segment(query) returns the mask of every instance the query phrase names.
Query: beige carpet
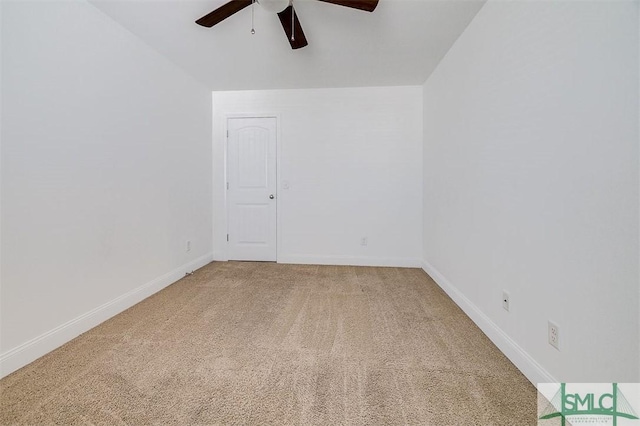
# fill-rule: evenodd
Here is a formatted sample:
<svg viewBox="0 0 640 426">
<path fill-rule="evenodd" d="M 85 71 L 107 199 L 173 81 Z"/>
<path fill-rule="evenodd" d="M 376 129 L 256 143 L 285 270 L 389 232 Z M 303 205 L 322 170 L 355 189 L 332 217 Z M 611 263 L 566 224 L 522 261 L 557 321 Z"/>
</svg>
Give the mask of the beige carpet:
<svg viewBox="0 0 640 426">
<path fill-rule="evenodd" d="M 0 423 L 5 424 L 252 424 L 319 424 L 527 425 L 536 423 L 536 390 L 422 270 L 414 269 L 291 265 L 231 262 L 213 263 L 0 381 Z"/>
</svg>

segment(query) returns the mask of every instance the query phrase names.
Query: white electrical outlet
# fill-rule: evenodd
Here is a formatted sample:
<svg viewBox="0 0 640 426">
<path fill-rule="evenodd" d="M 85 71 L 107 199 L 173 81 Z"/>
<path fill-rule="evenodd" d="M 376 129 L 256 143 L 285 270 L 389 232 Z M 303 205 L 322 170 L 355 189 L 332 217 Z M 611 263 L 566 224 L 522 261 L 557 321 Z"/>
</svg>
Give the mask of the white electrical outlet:
<svg viewBox="0 0 640 426">
<path fill-rule="evenodd" d="M 368 244 L 368 237 L 364 236 L 366 237 L 362 237 L 360 242 L 361 246 L 367 246 Z"/>
<path fill-rule="evenodd" d="M 185 245 L 186 252 L 190 252 L 191 250 L 191 241 L 189 240 L 186 241 L 186 247 Z"/>
<path fill-rule="evenodd" d="M 502 307 L 507 311 L 509 311 L 510 307 L 509 302 L 509 294 L 508 292 L 503 290 L 502 299 Z"/>
<path fill-rule="evenodd" d="M 548 340 L 549 344 L 559 350 L 559 329 L 558 325 L 551 321 L 548 321 Z"/>
</svg>

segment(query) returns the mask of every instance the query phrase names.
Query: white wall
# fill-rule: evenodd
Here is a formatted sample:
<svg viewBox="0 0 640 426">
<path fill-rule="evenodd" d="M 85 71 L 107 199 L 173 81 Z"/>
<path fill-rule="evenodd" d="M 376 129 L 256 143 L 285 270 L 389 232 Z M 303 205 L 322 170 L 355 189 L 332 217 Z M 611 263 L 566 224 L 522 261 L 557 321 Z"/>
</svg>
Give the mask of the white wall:
<svg viewBox="0 0 640 426">
<path fill-rule="evenodd" d="M 156 291 L 211 259 L 211 93 L 89 4 L 82 1 L 52 2 L 3 2 L 2 39 L 2 196 L 1 323 L 0 358 L 3 376 L 112 315 Z M 193 248 L 187 254 L 184 241 L 191 239 Z"/>
<path fill-rule="evenodd" d="M 491 1 L 484 6 L 424 86 L 424 267 L 438 280 L 533 381 L 552 379 L 571 382 L 640 382 L 638 153 L 638 2 L 521 2 Z M 547 344 L 547 319 L 555 320 L 560 328 L 560 352 Z M 501 306 L 502 289 L 510 291 L 511 310 L 508 314 Z"/>
<path fill-rule="evenodd" d="M 280 116 L 279 172 L 281 181 L 289 181 L 290 190 L 278 189 L 278 211 L 280 220 L 278 262 L 415 266 L 421 262 L 422 88 L 412 87 L 224 92 L 214 92 L 214 253 L 217 259 L 225 259 L 227 225 L 224 204 L 224 158 L 226 118 L 228 114 L 272 113 Z M 363 236 L 368 236 L 368 244 L 365 248 L 359 244 Z"/>
</svg>

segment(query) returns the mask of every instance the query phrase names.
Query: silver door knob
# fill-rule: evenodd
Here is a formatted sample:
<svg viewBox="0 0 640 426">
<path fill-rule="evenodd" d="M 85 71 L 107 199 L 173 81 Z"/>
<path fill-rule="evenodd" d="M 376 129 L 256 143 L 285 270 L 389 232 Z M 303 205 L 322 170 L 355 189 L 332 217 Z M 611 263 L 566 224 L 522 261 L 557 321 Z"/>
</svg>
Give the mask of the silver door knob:
<svg viewBox="0 0 640 426">
<path fill-rule="evenodd" d="M 272 193 L 269 197 L 270 199 L 274 199 L 275 198 L 273 194 Z"/>
</svg>

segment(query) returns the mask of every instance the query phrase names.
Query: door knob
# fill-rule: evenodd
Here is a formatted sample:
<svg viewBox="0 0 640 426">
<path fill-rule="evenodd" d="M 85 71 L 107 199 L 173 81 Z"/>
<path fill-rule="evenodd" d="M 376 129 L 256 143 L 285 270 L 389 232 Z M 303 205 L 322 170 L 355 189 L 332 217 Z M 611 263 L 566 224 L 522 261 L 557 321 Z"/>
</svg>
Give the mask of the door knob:
<svg viewBox="0 0 640 426">
<path fill-rule="evenodd" d="M 275 198 L 273 194 L 272 193 L 269 197 L 270 199 L 274 199 Z"/>
</svg>

